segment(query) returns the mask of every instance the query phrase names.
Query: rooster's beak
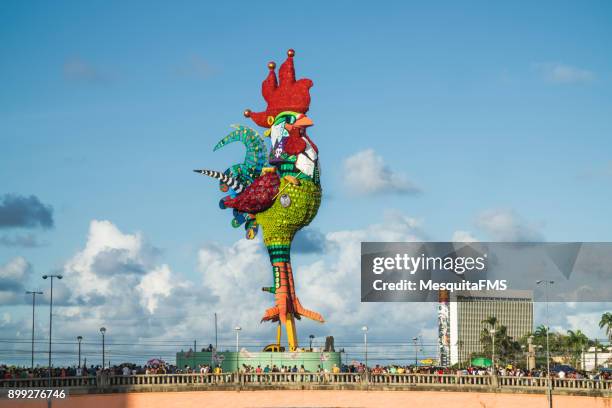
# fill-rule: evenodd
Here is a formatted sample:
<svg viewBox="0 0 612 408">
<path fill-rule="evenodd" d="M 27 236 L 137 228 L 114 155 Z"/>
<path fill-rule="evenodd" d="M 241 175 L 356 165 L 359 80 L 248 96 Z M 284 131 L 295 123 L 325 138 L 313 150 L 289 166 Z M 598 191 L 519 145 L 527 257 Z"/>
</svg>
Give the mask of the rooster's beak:
<svg viewBox="0 0 612 408">
<path fill-rule="evenodd" d="M 308 117 L 304 115 L 299 118 L 296 121 L 293 125 L 295 127 L 301 128 L 305 128 L 313 125 L 314 124 L 312 120 Z"/>
</svg>

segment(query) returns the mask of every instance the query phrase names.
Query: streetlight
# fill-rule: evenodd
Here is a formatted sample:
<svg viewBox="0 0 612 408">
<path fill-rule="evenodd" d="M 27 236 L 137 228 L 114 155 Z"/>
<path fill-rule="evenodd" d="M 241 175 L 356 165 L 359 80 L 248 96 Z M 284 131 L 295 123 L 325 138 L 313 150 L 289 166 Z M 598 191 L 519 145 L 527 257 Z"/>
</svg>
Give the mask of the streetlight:
<svg viewBox="0 0 612 408">
<path fill-rule="evenodd" d="M 552 408 L 552 382 L 550 370 L 550 359 L 549 336 L 549 320 L 548 297 L 548 290 L 549 286 L 555 283 L 551 280 L 539 280 L 535 282 L 538 285 L 544 284 L 545 290 L 546 314 L 546 341 L 547 365 L 548 387 L 548 393 L 549 407 Z"/>
<path fill-rule="evenodd" d="M 495 334 L 496 332 L 494 328 L 493 328 L 488 332 L 490 332 L 492 340 L 492 374 L 495 373 Z"/>
<path fill-rule="evenodd" d="M 240 326 L 236 326 L 234 329 L 236 332 L 236 370 L 238 373 L 239 369 L 239 334 L 242 329 Z"/>
<path fill-rule="evenodd" d="M 415 368 L 417 367 L 418 363 L 418 337 L 413 337 L 412 339 L 414 343 L 415 353 Z"/>
<path fill-rule="evenodd" d="M 47 275 L 43 275 L 42 278 L 45 279 L 50 278 L 50 297 L 49 320 L 49 345 L 48 368 L 48 376 L 49 386 L 51 386 L 51 373 L 52 351 L 52 316 L 53 294 L 53 278 L 62 279 L 64 276 L 57 274 L 51 274 Z"/>
<path fill-rule="evenodd" d="M 101 326 L 100 331 L 102 335 L 102 370 L 104 370 L 105 366 L 105 336 L 106 328 Z"/>
<path fill-rule="evenodd" d="M 35 320 L 35 298 L 37 294 L 42 296 L 43 292 L 39 291 L 27 291 L 24 293 L 33 295 L 32 296 L 32 334 L 31 355 L 31 367 L 33 371 L 34 365 L 34 342 Z"/>
<path fill-rule="evenodd" d="M 315 337 L 314 335 L 310 334 L 309 336 L 310 342 L 310 346 L 309 348 L 312 353 L 313 348 L 312 350 L 312 344 L 313 340 Z"/>
<path fill-rule="evenodd" d="M 83 338 L 84 337 L 80 336 L 81 335 L 77 336 L 78 346 L 78 367 L 81 367 L 81 342 Z"/>
<path fill-rule="evenodd" d="M 239 332 L 243 329 L 239 326 L 237 326 L 233 329 L 236 331 L 236 352 L 239 352 Z"/>
<path fill-rule="evenodd" d="M 367 373 L 368 369 L 368 362 L 367 343 L 367 337 L 368 327 L 363 325 L 362 330 L 364 334 L 364 338 L 365 356 L 365 370 Z"/>
<path fill-rule="evenodd" d="M 462 369 L 462 350 L 463 342 L 464 341 L 461 340 L 457 341 L 458 351 L 459 369 Z"/>
</svg>

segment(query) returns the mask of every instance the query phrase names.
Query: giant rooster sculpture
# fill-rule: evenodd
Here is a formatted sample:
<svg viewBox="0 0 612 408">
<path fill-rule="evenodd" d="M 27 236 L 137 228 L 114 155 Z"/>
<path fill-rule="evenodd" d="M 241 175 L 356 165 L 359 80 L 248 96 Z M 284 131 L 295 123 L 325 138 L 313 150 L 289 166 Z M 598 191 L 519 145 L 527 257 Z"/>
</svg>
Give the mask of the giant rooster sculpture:
<svg viewBox="0 0 612 408">
<path fill-rule="evenodd" d="M 267 292 L 274 294 L 275 304 L 264 312 L 262 321 L 279 322 L 276 341 L 280 344 L 281 324 L 285 326 L 290 351 L 296 350 L 298 346 L 295 321 L 303 316 L 321 322 L 325 321 L 320 314 L 303 307 L 296 295 L 290 256 L 291 244 L 296 232 L 310 223 L 316 215 L 321 201 L 320 173 L 317 147 L 307 134 L 306 129 L 314 124 L 306 114 L 310 104 L 309 90 L 313 84 L 311 80 L 305 78 L 296 80 L 293 60 L 295 52 L 289 49 L 286 61 L 281 65 L 277 79 L 274 61 L 268 64 L 269 72 L 262 84 L 262 94 L 268 106 L 264 112 L 253 112 L 245 110 L 244 115 L 250 118 L 258 125 L 267 129 L 263 134 L 271 138 L 271 147 L 268 159 L 266 155 L 267 148 L 263 138 L 255 131 L 247 127 L 239 126 L 215 146 L 214 151 L 234 141 L 241 141 L 247 150 L 244 162 L 230 167 L 224 173 L 208 170 L 193 170 L 199 173 L 218 179 L 222 191 L 231 193 L 220 201 L 220 208 L 233 208 L 232 226 L 237 227 L 245 223 L 248 239 L 254 238 L 260 225 L 263 230 L 263 240 L 269 254 L 273 275 L 273 286 L 261 288 Z"/>
</svg>

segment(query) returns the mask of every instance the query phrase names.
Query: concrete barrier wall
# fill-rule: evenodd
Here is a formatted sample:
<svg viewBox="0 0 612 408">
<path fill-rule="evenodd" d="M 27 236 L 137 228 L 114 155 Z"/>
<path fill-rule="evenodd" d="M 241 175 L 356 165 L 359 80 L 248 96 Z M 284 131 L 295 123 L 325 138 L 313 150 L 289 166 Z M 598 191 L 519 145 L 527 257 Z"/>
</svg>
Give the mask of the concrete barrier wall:
<svg viewBox="0 0 612 408">
<path fill-rule="evenodd" d="M 532 408 L 548 408 L 546 396 L 542 395 L 465 392 L 411 391 L 338 391 L 334 390 L 318 391 L 307 391 L 250 391 L 164 392 L 82 395 L 71 396 L 65 400 L 54 400 L 52 406 L 56 408 L 169 408 L 173 407 L 190 408 L 213 407 L 232 408 L 261 407 L 277 408 L 284 407 L 343 407 L 350 408 L 365 407 L 397 407 L 408 406 L 412 408 L 426 407 L 479 408 L 500 408 L 509 407 Z M 554 396 L 554 408 L 612 408 L 611 398 L 567 396 Z M 0 408 L 47 408 L 47 401 L 16 401 L 0 400 Z"/>
</svg>

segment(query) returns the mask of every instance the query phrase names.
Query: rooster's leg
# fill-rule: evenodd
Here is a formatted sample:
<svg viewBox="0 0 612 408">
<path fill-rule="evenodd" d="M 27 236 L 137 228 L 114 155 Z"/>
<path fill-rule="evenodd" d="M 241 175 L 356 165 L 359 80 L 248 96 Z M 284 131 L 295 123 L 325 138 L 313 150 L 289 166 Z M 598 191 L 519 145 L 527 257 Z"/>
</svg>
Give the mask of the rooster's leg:
<svg viewBox="0 0 612 408">
<path fill-rule="evenodd" d="M 290 294 L 288 280 L 286 262 L 274 262 L 273 266 L 274 282 L 272 287 L 264 287 L 263 290 L 275 294 L 275 306 L 271 308 L 267 309 L 261 321 L 279 321 L 283 324 L 285 324 L 287 315 L 292 304 L 289 298 Z"/>
<path fill-rule="evenodd" d="M 303 316 L 319 322 L 324 322 L 323 317 L 318 313 L 304 308 L 296 296 L 290 259 L 290 238 L 287 244 L 277 242 L 271 243 L 266 243 L 272 265 L 273 275 L 273 286 L 262 288 L 263 290 L 274 294 L 275 300 L 275 305 L 267 310 L 261 320 L 266 321 L 278 322 L 285 327 L 290 352 L 296 350 L 298 346 L 295 319 L 299 319 Z"/>
<path fill-rule="evenodd" d="M 296 296 L 291 266 L 290 262 L 279 262 L 273 264 L 274 278 L 274 287 L 270 288 L 262 288 L 275 294 L 275 306 L 267 310 L 263 316 L 262 321 L 279 321 L 283 324 L 287 324 L 287 319 L 290 314 L 298 319 L 303 316 L 319 322 L 324 322 L 323 317 L 318 313 L 305 308 L 301 304 L 298 297 Z"/>
<path fill-rule="evenodd" d="M 297 316 L 303 316 L 316 321 L 324 322 L 323 317 L 318 313 L 305 308 L 301 304 L 297 295 L 296 297 L 291 265 L 289 262 L 287 265 L 287 272 L 288 282 L 290 293 L 290 297 L 292 301 L 292 308 L 294 312 Z"/>
</svg>

